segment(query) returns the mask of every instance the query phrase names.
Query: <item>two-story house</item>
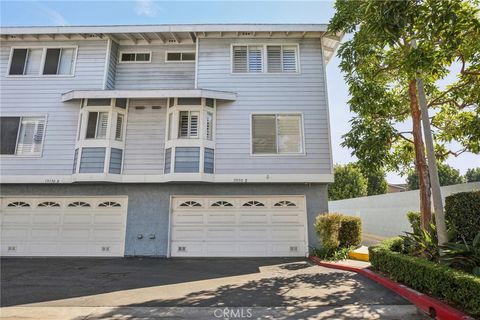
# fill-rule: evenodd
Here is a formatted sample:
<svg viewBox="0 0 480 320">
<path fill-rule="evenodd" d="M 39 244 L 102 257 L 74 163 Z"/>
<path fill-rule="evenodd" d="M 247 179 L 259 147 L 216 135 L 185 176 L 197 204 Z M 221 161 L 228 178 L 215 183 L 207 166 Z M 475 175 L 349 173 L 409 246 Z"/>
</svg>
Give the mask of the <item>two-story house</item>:
<svg viewBox="0 0 480 320">
<path fill-rule="evenodd" d="M 48 27 L 5 27 L 0 30 L 1 128 L 1 254 L 5 256 L 263 256 L 304 256 L 317 242 L 313 225 L 316 215 L 327 211 L 327 184 L 333 181 L 325 68 L 340 40 L 340 36 L 328 34 L 326 25 L 219 24 L 213 25 L 80 26 Z"/>
</svg>

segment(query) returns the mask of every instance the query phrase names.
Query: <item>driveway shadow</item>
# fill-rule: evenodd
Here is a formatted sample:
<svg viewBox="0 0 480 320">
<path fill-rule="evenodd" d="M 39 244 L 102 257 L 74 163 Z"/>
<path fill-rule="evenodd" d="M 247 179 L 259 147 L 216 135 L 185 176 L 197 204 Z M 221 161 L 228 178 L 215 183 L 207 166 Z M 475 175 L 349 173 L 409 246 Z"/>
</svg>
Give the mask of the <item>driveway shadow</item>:
<svg viewBox="0 0 480 320">
<path fill-rule="evenodd" d="M 287 263 L 298 263 L 306 260 L 301 258 L 279 258 L 183 259 L 145 258 L 4 258 L 0 260 L 1 270 L 0 303 L 2 307 L 92 295 L 131 289 L 143 288 L 248 274 L 258 273 L 260 267 Z"/>
</svg>

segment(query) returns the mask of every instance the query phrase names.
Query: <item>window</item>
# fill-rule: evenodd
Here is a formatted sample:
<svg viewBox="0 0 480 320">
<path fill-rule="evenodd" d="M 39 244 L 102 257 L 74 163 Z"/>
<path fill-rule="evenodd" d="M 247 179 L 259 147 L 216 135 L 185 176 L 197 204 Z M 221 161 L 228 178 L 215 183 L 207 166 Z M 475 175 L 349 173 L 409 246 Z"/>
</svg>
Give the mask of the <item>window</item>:
<svg viewBox="0 0 480 320">
<path fill-rule="evenodd" d="M 233 204 L 227 201 L 226 201 L 220 200 L 222 201 L 218 201 L 212 204 L 211 207 L 233 207 Z"/>
<path fill-rule="evenodd" d="M 286 200 L 282 201 L 280 201 L 274 204 L 274 207 L 296 207 L 296 204 L 290 201 Z"/>
<path fill-rule="evenodd" d="M 177 173 L 199 173 L 200 147 L 175 147 L 175 162 L 174 171 Z"/>
<path fill-rule="evenodd" d="M 267 72 L 272 73 L 279 73 L 283 72 L 287 73 L 289 72 L 293 73 L 297 72 L 297 46 L 278 46 L 267 46 Z"/>
<path fill-rule="evenodd" d="M 167 52 L 166 57 L 166 61 L 171 62 L 181 62 L 179 61 L 188 62 L 194 62 L 195 60 L 195 52 Z"/>
<path fill-rule="evenodd" d="M 177 98 L 177 105 L 201 105 L 202 103 L 202 99 L 200 98 Z"/>
<path fill-rule="evenodd" d="M 89 203 L 81 201 L 78 201 L 70 203 L 68 205 L 69 208 L 78 208 L 87 207 L 91 207 L 91 205 Z"/>
<path fill-rule="evenodd" d="M 213 140 L 213 113 L 211 112 L 206 112 L 205 121 L 205 136 L 207 140 Z"/>
<path fill-rule="evenodd" d="M 199 118 L 200 112 L 196 111 L 179 111 L 179 127 L 178 138 L 198 138 L 198 132 Z"/>
<path fill-rule="evenodd" d="M 72 48 L 47 48 L 46 51 L 45 61 L 43 71 L 43 75 L 69 75 L 73 73 L 74 56 L 75 50 Z"/>
<path fill-rule="evenodd" d="M 261 202 L 254 200 L 246 202 L 241 206 L 246 207 L 264 207 L 265 205 Z"/>
<path fill-rule="evenodd" d="M 132 52 L 130 53 L 121 53 L 120 58 L 121 56 L 120 62 L 125 63 L 133 63 L 137 62 L 140 63 L 144 63 L 151 62 L 151 53 L 149 52 Z"/>
<path fill-rule="evenodd" d="M 252 154 L 297 154 L 303 152 L 303 140 L 301 115 L 286 115 L 279 114 L 275 115 L 252 115 Z"/>
<path fill-rule="evenodd" d="M 115 140 L 120 141 L 124 140 L 123 139 L 123 129 L 124 115 L 122 114 L 117 113 L 117 121 L 115 131 Z"/>
<path fill-rule="evenodd" d="M 45 130 L 45 117 L 0 117 L 0 131 L 1 137 L 0 154 L 11 155 L 37 155 L 41 154 Z"/>
<path fill-rule="evenodd" d="M 88 99 L 86 105 L 89 106 L 110 106 L 111 104 L 111 99 L 101 98 L 103 99 Z"/>
<path fill-rule="evenodd" d="M 118 203 L 113 201 L 105 201 L 107 202 L 103 202 L 98 205 L 98 207 L 105 208 L 121 207 L 122 206 Z"/>
<path fill-rule="evenodd" d="M 106 139 L 107 128 L 108 124 L 108 112 L 88 112 L 88 118 L 86 134 L 86 139 Z"/>
<path fill-rule="evenodd" d="M 263 72 L 263 46 L 233 46 L 233 73 L 259 73 Z"/>
<path fill-rule="evenodd" d="M 12 202 L 7 205 L 7 207 L 14 208 L 19 208 L 30 207 L 30 204 L 27 203 L 22 201 L 18 201 L 16 202 Z"/>
<path fill-rule="evenodd" d="M 49 208 L 59 208 L 60 206 L 60 204 L 56 202 L 50 201 L 46 201 L 41 203 L 36 207 Z"/>
<path fill-rule="evenodd" d="M 70 48 L 19 48 L 13 49 L 12 54 L 9 72 L 10 75 L 72 75 L 75 62 L 76 48 Z M 42 66 L 42 57 L 45 56 L 45 57 Z"/>
<path fill-rule="evenodd" d="M 182 203 L 178 206 L 183 207 L 199 207 L 203 206 L 198 202 L 194 201 L 186 201 Z"/>
</svg>

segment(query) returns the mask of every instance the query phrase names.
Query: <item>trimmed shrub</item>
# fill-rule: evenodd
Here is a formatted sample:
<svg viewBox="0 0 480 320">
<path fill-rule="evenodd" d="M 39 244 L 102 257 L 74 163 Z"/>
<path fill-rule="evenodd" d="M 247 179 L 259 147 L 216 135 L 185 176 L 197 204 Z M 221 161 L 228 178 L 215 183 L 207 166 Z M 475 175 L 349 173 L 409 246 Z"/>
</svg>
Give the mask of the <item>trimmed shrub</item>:
<svg viewBox="0 0 480 320">
<path fill-rule="evenodd" d="M 322 246 L 327 250 L 331 250 L 335 249 L 339 247 L 339 233 L 343 216 L 342 214 L 336 213 L 331 213 L 327 214 L 321 214 L 317 216 L 315 223 L 315 227 L 317 234 L 322 242 Z"/>
<path fill-rule="evenodd" d="M 473 191 L 469 192 L 463 192 L 454 194 L 445 198 L 445 215 L 455 233 L 460 237 L 465 239 L 468 242 L 472 242 L 480 228 L 480 191 Z"/>
<path fill-rule="evenodd" d="M 383 242 L 379 245 L 375 246 L 369 248 L 369 255 L 371 264 L 373 269 L 387 275 L 391 279 L 402 283 L 416 290 L 426 293 L 453 304 L 471 314 L 475 316 L 480 316 L 480 278 L 452 268 L 420 258 L 409 256 L 395 251 L 402 247 L 401 238 L 393 238 Z"/>
<path fill-rule="evenodd" d="M 339 232 L 339 239 L 338 237 L 340 247 L 345 248 L 347 247 L 358 246 L 361 244 L 361 238 L 362 226 L 360 217 L 348 216 L 343 216 L 341 222 L 341 226 Z"/>
</svg>

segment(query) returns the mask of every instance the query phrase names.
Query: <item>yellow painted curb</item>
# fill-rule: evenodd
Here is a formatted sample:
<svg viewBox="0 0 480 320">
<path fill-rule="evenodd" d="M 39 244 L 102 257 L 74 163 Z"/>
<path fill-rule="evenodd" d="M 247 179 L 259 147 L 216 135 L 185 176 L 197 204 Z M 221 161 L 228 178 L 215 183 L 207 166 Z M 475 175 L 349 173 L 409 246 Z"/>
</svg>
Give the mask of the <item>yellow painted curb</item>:
<svg viewBox="0 0 480 320">
<path fill-rule="evenodd" d="M 368 262 L 369 260 L 368 248 L 364 246 L 362 246 L 348 253 L 349 258 L 356 260 L 358 260 Z"/>
</svg>

